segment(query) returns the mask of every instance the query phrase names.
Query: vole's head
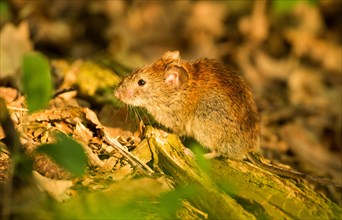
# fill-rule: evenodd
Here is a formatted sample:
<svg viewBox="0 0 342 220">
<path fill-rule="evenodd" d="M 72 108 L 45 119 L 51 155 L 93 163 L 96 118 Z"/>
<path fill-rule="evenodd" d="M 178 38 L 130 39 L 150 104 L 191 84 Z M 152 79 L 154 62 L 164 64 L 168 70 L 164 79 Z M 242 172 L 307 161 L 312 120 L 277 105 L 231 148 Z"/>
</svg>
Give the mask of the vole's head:
<svg viewBox="0 0 342 220">
<path fill-rule="evenodd" d="M 115 96 L 126 104 L 143 107 L 161 104 L 166 104 L 172 100 L 172 96 L 178 94 L 176 93 L 188 84 L 188 73 L 186 69 L 182 64 L 185 61 L 181 61 L 178 50 L 173 52 L 166 52 L 163 57 L 151 64 L 136 69 L 122 80 L 115 92 Z"/>
</svg>

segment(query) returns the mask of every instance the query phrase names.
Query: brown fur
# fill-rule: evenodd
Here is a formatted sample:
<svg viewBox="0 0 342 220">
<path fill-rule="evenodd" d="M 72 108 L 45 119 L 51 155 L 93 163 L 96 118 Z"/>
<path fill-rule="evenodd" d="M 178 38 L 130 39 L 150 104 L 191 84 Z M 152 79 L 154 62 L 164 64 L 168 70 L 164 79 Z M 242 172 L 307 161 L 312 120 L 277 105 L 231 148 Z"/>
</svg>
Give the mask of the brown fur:
<svg viewBox="0 0 342 220">
<path fill-rule="evenodd" d="M 241 159 L 249 152 L 255 152 L 258 148 L 260 144 L 260 123 L 259 116 L 252 93 L 246 82 L 242 78 L 219 61 L 204 58 L 191 61 L 180 60 L 179 51 L 165 53 L 164 56 L 153 63 L 142 67 L 134 71 L 124 79 L 118 87 L 115 93 L 116 97 L 128 104 L 146 108 L 149 113 L 155 117 L 156 121 L 169 128 L 179 135 L 192 137 L 209 150 L 225 157 L 237 159 Z M 142 86 L 137 85 L 141 78 L 147 83 Z"/>
</svg>

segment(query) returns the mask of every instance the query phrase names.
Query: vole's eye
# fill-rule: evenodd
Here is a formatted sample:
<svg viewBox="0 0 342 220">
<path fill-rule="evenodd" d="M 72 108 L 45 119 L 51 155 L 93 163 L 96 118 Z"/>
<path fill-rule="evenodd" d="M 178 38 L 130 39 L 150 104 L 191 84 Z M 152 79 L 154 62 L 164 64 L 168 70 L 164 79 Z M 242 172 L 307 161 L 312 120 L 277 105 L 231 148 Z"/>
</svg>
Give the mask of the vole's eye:
<svg viewBox="0 0 342 220">
<path fill-rule="evenodd" d="M 144 86 L 146 83 L 146 81 L 142 79 L 139 79 L 138 84 L 140 86 Z"/>
</svg>

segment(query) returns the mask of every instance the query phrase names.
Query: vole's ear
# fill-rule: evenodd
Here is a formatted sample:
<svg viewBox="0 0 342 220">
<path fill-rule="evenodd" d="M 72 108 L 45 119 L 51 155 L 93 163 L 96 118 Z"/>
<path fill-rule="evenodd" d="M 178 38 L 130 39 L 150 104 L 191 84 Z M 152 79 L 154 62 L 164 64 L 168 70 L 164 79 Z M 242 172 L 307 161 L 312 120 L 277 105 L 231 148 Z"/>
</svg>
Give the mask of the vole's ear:
<svg viewBox="0 0 342 220">
<path fill-rule="evenodd" d="M 162 58 L 165 60 L 167 59 L 176 60 L 180 60 L 180 56 L 179 51 L 169 51 L 165 53 Z"/>
<path fill-rule="evenodd" d="M 177 65 L 173 65 L 171 64 L 166 68 L 164 78 L 164 82 L 172 87 L 178 87 L 182 85 L 188 81 L 188 72 L 182 67 Z"/>
</svg>

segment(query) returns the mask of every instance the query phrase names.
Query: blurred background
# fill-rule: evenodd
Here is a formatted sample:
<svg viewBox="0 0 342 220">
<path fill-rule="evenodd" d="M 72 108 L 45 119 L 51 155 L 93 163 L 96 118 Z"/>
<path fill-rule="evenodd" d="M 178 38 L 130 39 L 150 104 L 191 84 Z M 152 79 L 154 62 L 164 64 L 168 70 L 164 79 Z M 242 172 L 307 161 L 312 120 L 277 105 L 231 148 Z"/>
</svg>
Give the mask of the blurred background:
<svg viewBox="0 0 342 220">
<path fill-rule="evenodd" d="M 342 184 L 341 105 L 341 74 L 342 0 L 317 0 L 285 1 L 281 0 L 231 1 L 133 1 L 107 1 L 85 0 L 81 1 L 59 0 L 0 0 L 1 47 L 0 86 L 15 86 L 10 79 L 20 67 L 20 60 L 24 53 L 32 49 L 40 51 L 51 59 L 75 60 L 80 59 L 110 59 L 126 69 L 131 69 L 150 62 L 159 57 L 167 50 L 179 50 L 182 58 L 191 59 L 202 57 L 216 58 L 233 67 L 245 77 L 254 92 L 263 123 L 262 136 L 262 151 L 266 158 L 288 164 L 298 170 L 318 176 L 326 176 Z M 341 195 L 332 195 L 336 201 L 341 200 Z"/>
</svg>

